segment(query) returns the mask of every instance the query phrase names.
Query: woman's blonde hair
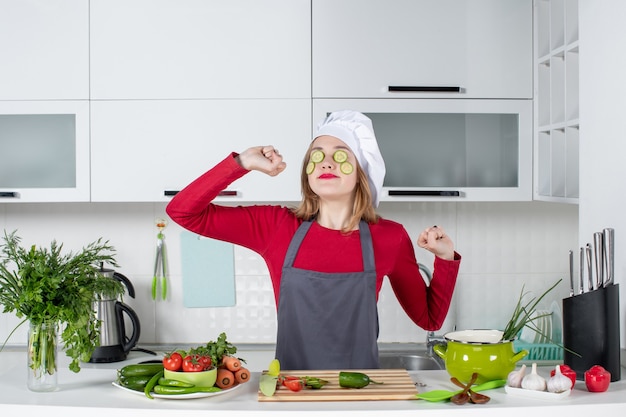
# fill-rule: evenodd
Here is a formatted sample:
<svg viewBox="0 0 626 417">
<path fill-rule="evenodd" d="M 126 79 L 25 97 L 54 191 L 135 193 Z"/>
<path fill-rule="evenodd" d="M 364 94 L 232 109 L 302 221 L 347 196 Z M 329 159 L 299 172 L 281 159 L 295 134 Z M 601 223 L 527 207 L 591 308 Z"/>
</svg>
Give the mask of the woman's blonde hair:
<svg viewBox="0 0 626 417">
<path fill-rule="evenodd" d="M 369 223 L 376 223 L 379 217 L 374 208 L 372 202 L 372 197 L 366 173 L 360 166 L 357 161 L 356 167 L 357 181 L 354 192 L 355 196 L 351 218 L 346 226 L 341 231 L 347 233 L 358 228 L 359 220 L 363 220 Z M 298 218 L 305 220 L 311 220 L 317 216 L 319 212 L 319 196 L 313 192 L 310 186 L 306 170 L 310 157 L 310 153 L 313 145 L 313 141 L 306 153 L 302 164 L 301 175 L 301 186 L 302 200 L 298 207 L 292 210 Z"/>
</svg>

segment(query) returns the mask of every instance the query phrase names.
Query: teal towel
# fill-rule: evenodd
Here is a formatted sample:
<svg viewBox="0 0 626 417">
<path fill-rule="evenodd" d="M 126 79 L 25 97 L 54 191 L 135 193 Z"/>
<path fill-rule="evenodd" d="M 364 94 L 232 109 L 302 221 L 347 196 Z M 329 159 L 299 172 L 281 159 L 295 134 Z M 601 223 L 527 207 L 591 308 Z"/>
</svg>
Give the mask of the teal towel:
<svg viewBox="0 0 626 417">
<path fill-rule="evenodd" d="M 183 300 L 184 306 L 192 308 L 213 307 L 227 307 L 236 305 L 236 296 L 234 266 L 234 249 L 232 244 L 200 236 L 184 230 L 181 234 L 181 249 Z"/>
</svg>

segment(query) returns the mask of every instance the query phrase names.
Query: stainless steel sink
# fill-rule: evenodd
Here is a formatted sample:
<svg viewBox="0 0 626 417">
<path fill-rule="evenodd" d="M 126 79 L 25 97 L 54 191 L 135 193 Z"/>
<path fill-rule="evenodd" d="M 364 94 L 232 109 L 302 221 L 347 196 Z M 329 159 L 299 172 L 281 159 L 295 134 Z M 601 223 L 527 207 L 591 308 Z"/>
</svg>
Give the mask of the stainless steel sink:
<svg viewBox="0 0 626 417">
<path fill-rule="evenodd" d="M 437 361 L 437 359 L 426 354 L 418 354 L 403 352 L 379 352 L 380 369 L 396 369 L 417 370 L 440 370 L 445 369 L 443 365 Z"/>
</svg>

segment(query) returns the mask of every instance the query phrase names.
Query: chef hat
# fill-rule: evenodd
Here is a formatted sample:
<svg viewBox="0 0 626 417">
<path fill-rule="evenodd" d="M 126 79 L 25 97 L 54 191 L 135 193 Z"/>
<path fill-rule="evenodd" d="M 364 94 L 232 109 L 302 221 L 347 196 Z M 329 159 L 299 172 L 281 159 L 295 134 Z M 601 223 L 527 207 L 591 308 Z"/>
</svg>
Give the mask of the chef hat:
<svg viewBox="0 0 626 417">
<path fill-rule="evenodd" d="M 334 112 L 329 115 L 322 121 L 318 124 L 316 133 L 314 139 L 320 136 L 327 135 L 335 137 L 346 143 L 355 155 L 361 167 L 367 175 L 370 189 L 372 194 L 372 199 L 374 208 L 378 206 L 381 191 L 386 170 L 384 161 L 378 147 L 371 120 L 366 116 L 359 112 L 347 110 Z"/>
</svg>

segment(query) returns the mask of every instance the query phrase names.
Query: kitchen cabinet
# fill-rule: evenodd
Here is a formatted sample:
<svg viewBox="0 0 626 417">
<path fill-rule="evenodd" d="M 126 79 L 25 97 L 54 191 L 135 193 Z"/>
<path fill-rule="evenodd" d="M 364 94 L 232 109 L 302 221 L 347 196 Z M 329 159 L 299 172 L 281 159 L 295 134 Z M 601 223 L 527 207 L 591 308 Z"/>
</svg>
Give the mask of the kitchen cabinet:
<svg viewBox="0 0 626 417">
<path fill-rule="evenodd" d="M 466 100 L 444 99 L 415 100 L 389 99 L 313 99 L 313 120 L 320 120 L 329 112 L 351 108 L 357 108 L 372 119 L 378 144 L 386 164 L 386 173 L 380 200 L 390 202 L 437 201 L 532 201 L 532 102 L 528 100 Z"/>
<path fill-rule="evenodd" d="M 579 196 L 579 53 L 578 0 L 537 0 L 535 4 L 536 23 L 535 32 L 536 51 L 535 78 L 536 99 L 535 104 L 535 173 L 534 196 L 536 200 L 572 203 L 577 203 Z"/>
<path fill-rule="evenodd" d="M 231 98 L 310 98 L 311 59 L 310 54 L 310 0 L 233 0 L 229 1 L 209 0 L 91 0 L 91 28 L 90 32 L 91 54 L 91 99 L 184 99 Z"/>
<path fill-rule="evenodd" d="M 469 98 L 532 99 L 533 89 L 532 60 L 533 11 L 532 0 L 367 0 L 313 0 L 312 7 L 313 98 Z M 390 87 L 400 87 L 396 92 Z"/>
<path fill-rule="evenodd" d="M 310 99 L 277 99 L 273 100 L 153 100 L 93 101 L 91 109 L 91 131 L 92 202 L 168 202 L 172 193 L 179 190 L 234 151 L 240 152 L 251 146 L 272 144 L 280 151 L 288 165 L 286 170 L 274 178 L 258 172 L 253 172 L 238 180 L 216 201 L 228 203 L 275 201 L 300 201 L 300 174 L 301 162 L 310 138 Z"/>
<path fill-rule="evenodd" d="M 0 100 L 73 100 L 89 98 L 89 0 L 49 0 L 44 2 L 35 0 L 0 0 L 0 54 L 2 61 L 0 68 Z"/>
<path fill-rule="evenodd" d="M 0 145 L 2 160 L 0 164 L 0 203 L 23 202 L 66 202 L 89 201 L 90 195 L 89 138 L 89 104 L 88 100 L 76 101 L 51 101 L 0 101 Z"/>
</svg>

